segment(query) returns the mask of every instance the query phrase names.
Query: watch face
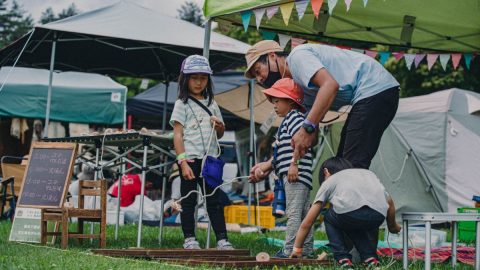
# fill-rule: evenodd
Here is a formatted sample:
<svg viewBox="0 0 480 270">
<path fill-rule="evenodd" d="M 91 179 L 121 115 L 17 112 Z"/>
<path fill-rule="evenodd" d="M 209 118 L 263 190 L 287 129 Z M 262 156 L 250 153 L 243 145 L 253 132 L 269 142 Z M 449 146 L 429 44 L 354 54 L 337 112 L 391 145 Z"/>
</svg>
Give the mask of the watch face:
<svg viewBox="0 0 480 270">
<path fill-rule="evenodd" d="M 308 133 L 313 133 L 315 130 L 316 129 L 312 126 L 307 124 L 304 124 L 303 127 L 306 131 Z"/>
</svg>

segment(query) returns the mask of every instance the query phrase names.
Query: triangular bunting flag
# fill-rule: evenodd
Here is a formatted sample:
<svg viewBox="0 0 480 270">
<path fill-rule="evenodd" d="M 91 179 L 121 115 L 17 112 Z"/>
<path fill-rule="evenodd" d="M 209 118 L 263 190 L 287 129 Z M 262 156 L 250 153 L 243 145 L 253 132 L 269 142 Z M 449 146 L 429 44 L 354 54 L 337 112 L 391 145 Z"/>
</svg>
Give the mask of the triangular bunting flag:
<svg viewBox="0 0 480 270">
<path fill-rule="evenodd" d="M 262 38 L 265 40 L 274 40 L 277 34 L 274 32 L 266 31 L 262 31 Z"/>
<path fill-rule="evenodd" d="M 296 10 L 298 15 L 298 19 L 301 20 L 303 17 L 309 2 L 308 0 L 301 0 L 299 1 L 295 1 Z"/>
<path fill-rule="evenodd" d="M 303 44 L 303 42 L 304 44 L 306 40 L 305 39 L 297 38 L 291 38 L 291 47 L 292 49 L 299 45 Z"/>
<path fill-rule="evenodd" d="M 400 60 L 403 58 L 404 54 L 404 53 L 399 52 L 396 52 L 392 53 L 392 54 L 398 62 Z"/>
<path fill-rule="evenodd" d="M 364 7 L 366 7 L 366 6 L 368 2 L 368 0 L 363 0 Z"/>
<path fill-rule="evenodd" d="M 414 54 L 405 54 L 404 57 L 407 69 L 410 70 L 413 62 L 414 60 L 416 55 Z"/>
<path fill-rule="evenodd" d="M 375 51 L 365 50 L 365 54 L 373 58 L 377 58 L 376 57 L 378 53 Z"/>
<path fill-rule="evenodd" d="M 328 4 L 329 12 L 330 16 L 332 14 L 333 10 L 337 4 L 337 0 L 328 0 Z"/>
<path fill-rule="evenodd" d="M 323 0 L 311 0 L 312 10 L 316 18 L 318 18 L 319 14 L 319 12 L 323 3 Z"/>
<path fill-rule="evenodd" d="M 427 62 L 428 70 L 432 70 L 431 69 L 435 63 L 437 59 L 440 56 L 437 54 L 428 54 L 427 57 Z"/>
<path fill-rule="evenodd" d="M 458 69 L 457 68 L 461 59 L 461 56 L 463 55 L 459 54 L 451 54 L 452 60 L 452 62 L 454 69 Z"/>
<path fill-rule="evenodd" d="M 279 40 L 279 45 L 284 49 L 286 45 L 291 38 L 291 36 L 286 35 L 282 34 L 278 34 Z"/>
<path fill-rule="evenodd" d="M 464 58 L 467 69 L 470 69 L 470 66 L 473 55 L 469 53 L 465 53 L 467 54 L 464 54 Z"/>
<path fill-rule="evenodd" d="M 391 54 L 390 52 L 381 52 L 379 53 L 380 57 L 380 63 L 383 65 L 385 65 L 386 61 L 390 58 Z"/>
<path fill-rule="evenodd" d="M 450 58 L 450 54 L 440 54 L 439 58 L 440 60 L 441 65 L 444 71 L 446 70 L 447 65 Z"/>
<path fill-rule="evenodd" d="M 278 6 L 274 6 L 270 7 L 267 7 L 266 10 L 266 14 L 268 19 L 271 19 L 278 11 Z"/>
<path fill-rule="evenodd" d="M 242 22 L 244 27 L 244 31 L 246 32 L 248 28 L 250 19 L 251 17 L 252 11 L 245 11 L 241 13 Z"/>
<path fill-rule="evenodd" d="M 345 0 L 346 7 L 347 13 L 349 11 L 352 0 Z"/>
<path fill-rule="evenodd" d="M 364 54 L 364 50 L 363 49 L 359 49 L 353 48 L 350 50 L 358 53 Z"/>
<path fill-rule="evenodd" d="M 416 69 L 417 67 L 418 69 L 418 67 L 420 63 L 423 59 L 425 56 L 425 54 L 416 54 L 415 57 L 415 61 L 414 61 Z"/>
<path fill-rule="evenodd" d="M 287 3 L 282 5 L 280 5 L 280 8 L 285 25 L 289 26 L 288 25 L 289 20 L 294 6 L 294 4 L 292 1 L 291 3 Z"/>
<path fill-rule="evenodd" d="M 256 24 L 257 30 L 258 30 L 262 19 L 265 12 L 266 8 L 261 8 L 253 10 L 253 12 L 255 15 L 256 20 Z"/>
</svg>

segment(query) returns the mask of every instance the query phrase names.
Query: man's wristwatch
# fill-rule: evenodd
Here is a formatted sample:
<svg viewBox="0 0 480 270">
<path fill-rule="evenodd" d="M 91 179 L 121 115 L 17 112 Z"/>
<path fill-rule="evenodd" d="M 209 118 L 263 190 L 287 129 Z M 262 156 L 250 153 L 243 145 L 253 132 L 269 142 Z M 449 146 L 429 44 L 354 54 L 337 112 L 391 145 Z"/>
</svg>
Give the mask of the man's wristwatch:
<svg viewBox="0 0 480 270">
<path fill-rule="evenodd" d="M 316 125 L 307 119 L 305 119 L 302 125 L 302 126 L 308 134 L 312 134 L 314 131 L 315 133 L 316 127 L 317 129 Z"/>
</svg>

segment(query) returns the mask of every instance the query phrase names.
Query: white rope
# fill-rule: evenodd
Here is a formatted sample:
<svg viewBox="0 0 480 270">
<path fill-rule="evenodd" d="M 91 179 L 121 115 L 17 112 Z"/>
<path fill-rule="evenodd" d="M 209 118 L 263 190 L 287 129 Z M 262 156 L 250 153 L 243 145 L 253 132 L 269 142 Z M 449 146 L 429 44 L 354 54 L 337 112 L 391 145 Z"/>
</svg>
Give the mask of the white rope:
<svg viewBox="0 0 480 270">
<path fill-rule="evenodd" d="M 0 88 L 0 92 L 3 90 L 4 86 L 8 80 L 12 71 L 15 67 L 19 59 L 23 53 L 24 50 L 28 44 L 31 38 L 32 37 L 35 30 L 35 28 L 34 27 L 31 33 L 23 47 L 16 59 L 13 65 L 9 70 L 5 79 L 2 84 Z"/>
<path fill-rule="evenodd" d="M 192 190 L 184 196 L 180 198 L 172 203 L 171 207 L 179 211 L 181 211 L 181 207 L 179 203 L 183 200 L 188 197 L 192 194 L 195 193 L 199 194 L 205 202 L 206 201 L 205 198 L 208 197 L 212 196 L 219 188 L 225 185 L 230 184 L 240 179 L 248 178 L 250 176 L 239 176 L 241 177 L 236 177 L 229 180 L 224 181 L 224 183 L 218 186 L 209 194 L 203 194 L 197 190 Z"/>
<path fill-rule="evenodd" d="M 384 170 L 385 173 L 390 180 L 394 183 L 399 180 L 402 176 L 405 168 L 406 162 L 407 161 L 410 154 L 408 153 L 411 151 L 408 151 L 405 155 L 401 169 L 399 174 L 394 180 L 392 177 L 388 172 L 386 167 L 385 164 L 381 150 L 379 148 L 378 152 L 379 152 L 380 161 Z"/>
</svg>

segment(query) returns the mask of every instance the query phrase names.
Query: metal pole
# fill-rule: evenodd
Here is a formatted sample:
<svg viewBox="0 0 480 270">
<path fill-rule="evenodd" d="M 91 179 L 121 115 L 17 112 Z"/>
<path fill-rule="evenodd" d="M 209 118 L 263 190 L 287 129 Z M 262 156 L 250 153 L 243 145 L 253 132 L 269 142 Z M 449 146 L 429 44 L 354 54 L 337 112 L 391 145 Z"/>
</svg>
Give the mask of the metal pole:
<svg viewBox="0 0 480 270">
<path fill-rule="evenodd" d="M 249 160 L 249 166 L 250 170 L 254 165 L 253 163 L 254 151 L 254 136 L 255 132 L 254 117 L 254 81 L 250 79 L 249 84 L 249 98 L 250 120 L 250 138 L 249 153 L 250 151 Z M 248 182 L 248 223 L 250 226 L 251 222 L 251 203 L 252 193 L 251 195 L 252 184 Z"/>
<path fill-rule="evenodd" d="M 456 221 L 452 221 L 452 255 L 451 259 L 452 263 L 452 268 L 454 269 L 456 268 L 457 256 L 457 232 L 458 224 Z"/>
<path fill-rule="evenodd" d="M 148 146 L 145 142 L 144 144 L 143 161 L 142 165 L 141 186 L 141 194 L 140 203 L 139 216 L 138 225 L 137 244 L 137 248 L 141 248 L 142 227 L 143 214 L 144 200 L 145 179 L 146 175 L 147 159 Z"/>
<path fill-rule="evenodd" d="M 57 34 L 55 31 L 53 34 L 53 38 L 50 63 L 49 79 L 49 83 L 47 95 L 46 114 L 45 120 L 44 135 L 45 138 L 48 138 L 48 130 L 50 114 L 52 88 L 53 76 L 53 72 L 55 59 L 56 49 Z"/>
<path fill-rule="evenodd" d="M 121 169 L 121 176 L 119 180 L 118 181 L 117 203 L 116 224 L 115 229 L 115 240 L 118 240 L 119 223 L 120 215 L 120 211 L 121 193 L 122 181 L 125 174 L 125 161 L 122 157 L 121 162 L 122 162 Z"/>
<path fill-rule="evenodd" d="M 167 107 L 168 103 L 167 101 L 168 97 L 169 85 L 169 79 L 167 76 L 167 79 L 165 83 L 165 97 L 164 102 L 162 122 L 162 131 L 165 132 L 166 128 L 166 123 Z"/>
<path fill-rule="evenodd" d="M 165 199 L 166 181 L 167 182 L 166 172 L 167 167 L 165 166 L 163 166 L 162 188 L 161 201 L 160 211 L 159 238 L 159 246 L 163 245 L 162 244 L 163 234 L 164 211 Z M 165 155 L 163 155 L 161 161 L 162 159 L 165 164 L 167 161 L 167 156 Z"/>
<path fill-rule="evenodd" d="M 203 56 L 208 59 L 209 57 L 210 42 L 211 30 L 211 20 L 212 19 L 208 18 L 206 19 L 205 28 L 204 39 Z M 207 237 L 206 242 L 206 246 L 207 250 L 210 246 L 211 228 L 211 222 L 210 217 L 207 212 L 206 214 L 208 217 Z M 206 202 L 206 198 L 204 196 L 203 200 L 205 210 L 207 210 Z M 197 221 L 195 218 L 195 223 L 196 225 Z M 207 194 L 202 194 L 205 196 Z"/>
<path fill-rule="evenodd" d="M 426 229 L 425 234 L 426 234 L 425 241 L 425 270 L 430 270 L 431 268 L 431 221 L 426 221 L 425 228 Z"/>
<path fill-rule="evenodd" d="M 480 222 L 477 221 L 476 224 L 476 237 L 475 258 L 475 268 L 476 270 L 480 270 Z"/>
<path fill-rule="evenodd" d="M 209 57 L 210 42 L 211 28 L 211 19 L 209 18 L 207 18 L 205 24 L 204 43 L 203 52 L 203 56 L 208 59 Z"/>
<path fill-rule="evenodd" d="M 95 142 L 96 146 L 95 167 L 94 172 L 94 179 L 95 181 L 98 180 L 99 162 L 100 162 L 99 157 L 100 159 L 100 149 L 102 146 L 102 141 L 98 140 Z M 93 235 L 94 230 L 94 226 L 93 222 L 90 222 L 90 233 Z M 92 208 L 96 209 L 96 196 L 94 196 L 93 199 L 93 204 Z M 90 242 L 93 243 L 93 238 L 92 239 L 91 237 Z"/>
<path fill-rule="evenodd" d="M 403 269 L 408 269 L 408 222 L 407 220 L 403 220 Z"/>
</svg>

